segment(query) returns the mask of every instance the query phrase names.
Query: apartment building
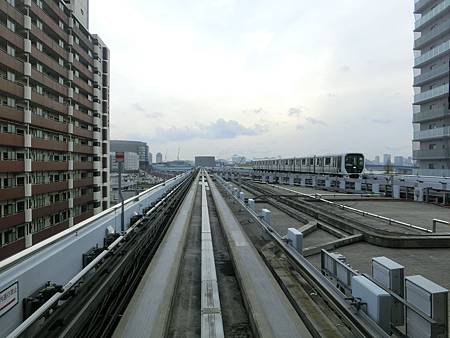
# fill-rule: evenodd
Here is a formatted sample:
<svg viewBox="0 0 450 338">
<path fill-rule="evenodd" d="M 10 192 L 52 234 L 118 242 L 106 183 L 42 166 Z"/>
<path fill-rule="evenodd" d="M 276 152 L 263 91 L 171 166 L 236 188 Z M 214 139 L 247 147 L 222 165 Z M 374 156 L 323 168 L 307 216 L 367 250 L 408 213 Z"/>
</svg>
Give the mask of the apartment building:
<svg viewBox="0 0 450 338">
<path fill-rule="evenodd" d="M 450 114 L 449 83 L 450 30 L 450 0 L 415 0 L 415 31 L 414 51 L 415 55 L 414 66 L 414 81 L 415 93 L 413 105 L 413 122 L 414 126 L 413 149 L 413 157 L 419 167 L 417 173 L 427 175 L 450 176 Z"/>
<path fill-rule="evenodd" d="M 82 221 L 109 207 L 109 50 L 99 37 L 88 32 L 87 8 L 88 0 L 0 0 L 0 259 L 7 257 Z"/>
</svg>

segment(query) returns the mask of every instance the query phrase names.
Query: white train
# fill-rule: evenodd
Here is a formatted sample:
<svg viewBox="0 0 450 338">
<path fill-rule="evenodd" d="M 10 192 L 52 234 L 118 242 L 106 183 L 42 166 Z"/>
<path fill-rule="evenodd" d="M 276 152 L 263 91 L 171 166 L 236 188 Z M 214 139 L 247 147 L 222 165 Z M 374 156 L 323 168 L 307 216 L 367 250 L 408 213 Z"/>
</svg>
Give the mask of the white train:
<svg viewBox="0 0 450 338">
<path fill-rule="evenodd" d="M 252 168 L 255 170 L 287 172 L 320 174 L 326 174 L 334 176 L 344 176 L 357 178 L 363 173 L 365 160 L 364 159 L 364 155 L 360 153 L 343 153 L 345 154 L 319 156 L 317 155 L 306 157 L 264 160 L 252 161 Z"/>
</svg>

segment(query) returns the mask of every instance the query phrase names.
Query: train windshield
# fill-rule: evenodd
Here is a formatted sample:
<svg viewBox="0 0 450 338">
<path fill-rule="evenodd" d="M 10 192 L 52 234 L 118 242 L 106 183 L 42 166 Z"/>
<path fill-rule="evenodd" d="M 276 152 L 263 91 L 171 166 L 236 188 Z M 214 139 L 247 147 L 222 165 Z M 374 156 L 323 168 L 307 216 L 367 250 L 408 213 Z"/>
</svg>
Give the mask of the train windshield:
<svg viewBox="0 0 450 338">
<path fill-rule="evenodd" d="M 347 154 L 345 157 L 345 168 L 348 173 L 360 173 L 363 171 L 364 167 L 364 156 L 361 154 Z"/>
</svg>

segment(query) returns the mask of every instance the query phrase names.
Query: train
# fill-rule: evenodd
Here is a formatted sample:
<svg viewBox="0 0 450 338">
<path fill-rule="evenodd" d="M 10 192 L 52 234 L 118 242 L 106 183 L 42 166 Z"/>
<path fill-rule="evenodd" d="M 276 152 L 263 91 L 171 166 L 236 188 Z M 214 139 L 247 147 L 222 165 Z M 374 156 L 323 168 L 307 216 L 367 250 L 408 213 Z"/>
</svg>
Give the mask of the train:
<svg viewBox="0 0 450 338">
<path fill-rule="evenodd" d="M 252 170 L 267 171 L 287 172 L 313 174 L 322 174 L 334 176 L 357 178 L 361 176 L 365 169 L 365 161 L 363 153 L 343 153 L 345 154 L 327 155 L 314 155 L 306 157 L 297 157 L 280 159 L 258 160 L 252 162 Z"/>
</svg>

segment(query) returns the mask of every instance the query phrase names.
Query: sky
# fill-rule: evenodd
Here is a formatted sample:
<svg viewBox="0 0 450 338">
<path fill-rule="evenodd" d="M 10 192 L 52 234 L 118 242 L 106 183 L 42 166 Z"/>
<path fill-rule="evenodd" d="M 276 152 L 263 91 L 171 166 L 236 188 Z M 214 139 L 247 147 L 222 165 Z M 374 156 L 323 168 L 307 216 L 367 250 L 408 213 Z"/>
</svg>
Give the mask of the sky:
<svg viewBox="0 0 450 338">
<path fill-rule="evenodd" d="M 161 152 L 167 160 L 176 159 L 179 151 L 180 158 L 191 160 L 196 155 L 214 155 L 218 158 L 227 158 L 236 153 L 250 158 L 325 154 L 355 151 L 362 152 L 369 158 L 386 153 L 411 156 L 412 125 L 413 1 L 409 0 L 170 0 L 91 0 L 90 11 L 90 32 L 98 34 L 111 50 L 111 139 L 146 140 L 152 153 Z"/>
</svg>

